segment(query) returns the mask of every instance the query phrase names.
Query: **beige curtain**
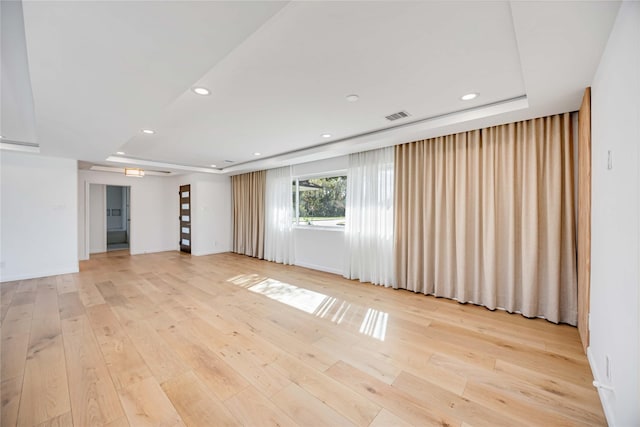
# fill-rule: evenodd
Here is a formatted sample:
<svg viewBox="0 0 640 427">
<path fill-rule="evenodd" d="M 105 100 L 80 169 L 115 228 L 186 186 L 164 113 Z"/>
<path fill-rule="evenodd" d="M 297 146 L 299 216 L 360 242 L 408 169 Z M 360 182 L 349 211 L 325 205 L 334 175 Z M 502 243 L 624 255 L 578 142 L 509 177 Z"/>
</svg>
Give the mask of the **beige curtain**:
<svg viewBox="0 0 640 427">
<path fill-rule="evenodd" d="M 396 146 L 395 241 L 396 283 L 401 288 L 483 305 L 491 309 L 501 308 L 530 317 L 540 316 L 554 322 L 576 324 L 577 308 L 576 257 L 574 222 L 572 124 L 570 113 L 558 115 L 447 136 Z"/>
<path fill-rule="evenodd" d="M 264 218 L 266 171 L 258 171 L 240 175 L 232 176 L 233 216 L 233 252 L 263 259 L 264 251 Z"/>
</svg>

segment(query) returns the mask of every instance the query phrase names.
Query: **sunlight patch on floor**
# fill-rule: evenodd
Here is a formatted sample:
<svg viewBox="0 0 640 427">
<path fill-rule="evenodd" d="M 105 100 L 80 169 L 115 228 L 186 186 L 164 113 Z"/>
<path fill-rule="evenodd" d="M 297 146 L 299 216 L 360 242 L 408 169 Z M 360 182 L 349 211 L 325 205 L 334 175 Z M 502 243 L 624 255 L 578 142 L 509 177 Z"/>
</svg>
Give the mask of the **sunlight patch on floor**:
<svg viewBox="0 0 640 427">
<path fill-rule="evenodd" d="M 311 314 L 317 314 L 322 317 L 319 313 L 326 312 L 331 306 L 335 302 L 335 298 L 313 291 L 298 287 L 272 279 L 268 278 L 259 283 L 247 288 L 250 291 L 264 295 L 272 299 Z"/>
<path fill-rule="evenodd" d="M 385 341 L 388 319 L 388 313 L 369 308 L 361 324 L 359 332 L 381 341 Z"/>
<path fill-rule="evenodd" d="M 364 308 L 353 307 L 349 302 L 314 291 L 255 274 L 243 274 L 231 278 L 227 281 L 269 298 L 318 317 L 329 320 L 334 323 L 340 324 L 344 321 L 348 312 L 351 319 L 363 317 Z M 388 320 L 388 313 L 367 307 L 358 333 L 383 341 L 385 340 Z"/>
<path fill-rule="evenodd" d="M 240 274 L 229 279 L 226 281 L 242 287 L 248 288 L 266 279 L 266 276 L 261 276 L 257 274 Z"/>
</svg>

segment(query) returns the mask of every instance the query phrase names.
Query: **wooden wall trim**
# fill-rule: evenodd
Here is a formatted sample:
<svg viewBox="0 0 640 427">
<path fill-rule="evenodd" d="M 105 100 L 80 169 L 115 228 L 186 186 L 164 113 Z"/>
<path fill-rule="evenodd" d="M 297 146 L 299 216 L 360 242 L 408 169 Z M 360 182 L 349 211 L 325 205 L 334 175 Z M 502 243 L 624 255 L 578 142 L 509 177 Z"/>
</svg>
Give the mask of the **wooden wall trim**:
<svg viewBox="0 0 640 427">
<path fill-rule="evenodd" d="M 590 273 L 591 241 L 591 87 L 585 89 L 578 117 L 578 223 L 577 227 L 578 287 L 578 329 L 585 352 L 589 344 Z"/>
</svg>

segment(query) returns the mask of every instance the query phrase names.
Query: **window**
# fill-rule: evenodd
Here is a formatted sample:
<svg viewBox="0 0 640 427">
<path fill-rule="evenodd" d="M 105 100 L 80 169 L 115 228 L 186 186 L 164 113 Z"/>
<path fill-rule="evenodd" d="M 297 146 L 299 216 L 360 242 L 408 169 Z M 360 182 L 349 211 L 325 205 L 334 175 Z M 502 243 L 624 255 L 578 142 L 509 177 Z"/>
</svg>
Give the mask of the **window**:
<svg viewBox="0 0 640 427">
<path fill-rule="evenodd" d="M 347 176 L 330 176 L 328 177 L 306 178 L 297 178 L 293 180 L 293 208 L 294 216 L 293 220 L 294 224 L 305 225 L 312 225 L 338 227 L 344 227 L 345 221 L 346 189 Z"/>
</svg>

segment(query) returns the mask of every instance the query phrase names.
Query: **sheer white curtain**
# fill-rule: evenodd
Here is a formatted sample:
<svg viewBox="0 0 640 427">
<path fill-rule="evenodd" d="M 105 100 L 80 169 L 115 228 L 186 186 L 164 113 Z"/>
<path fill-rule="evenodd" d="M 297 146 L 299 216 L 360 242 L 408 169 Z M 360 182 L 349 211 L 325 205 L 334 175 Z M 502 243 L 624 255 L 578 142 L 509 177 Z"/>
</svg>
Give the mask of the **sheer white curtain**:
<svg viewBox="0 0 640 427">
<path fill-rule="evenodd" d="M 293 228 L 292 217 L 293 219 L 293 201 L 291 167 L 286 167 L 268 170 L 266 174 L 265 219 L 265 239 L 264 258 L 267 260 L 285 264 L 294 264 L 294 251 Z"/>
<path fill-rule="evenodd" d="M 393 254 L 394 234 L 394 149 L 390 147 L 361 153 L 351 154 L 349 160 L 347 187 L 345 239 L 346 257 L 344 277 L 386 286 L 394 286 L 394 258 Z"/>
</svg>

